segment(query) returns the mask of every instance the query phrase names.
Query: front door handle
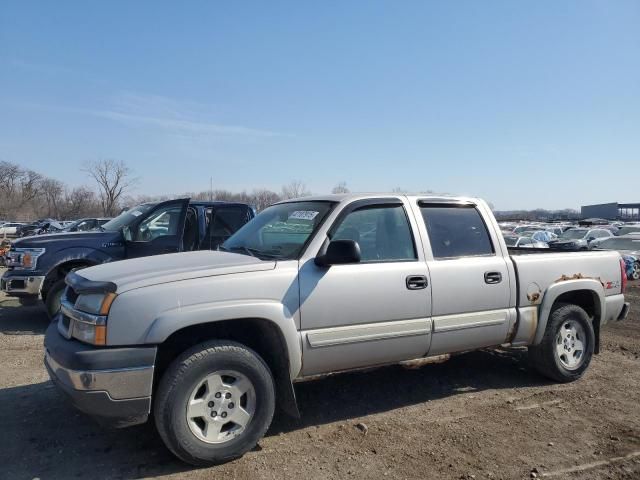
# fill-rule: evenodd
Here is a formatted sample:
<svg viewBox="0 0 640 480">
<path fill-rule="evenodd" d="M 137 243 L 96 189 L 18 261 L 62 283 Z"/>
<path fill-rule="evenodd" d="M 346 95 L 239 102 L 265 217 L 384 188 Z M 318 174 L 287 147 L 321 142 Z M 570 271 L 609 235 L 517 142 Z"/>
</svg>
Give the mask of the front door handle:
<svg viewBox="0 0 640 480">
<path fill-rule="evenodd" d="M 499 272 L 485 272 L 484 277 L 485 283 L 490 284 L 496 284 L 501 282 L 502 280 L 502 274 Z"/>
<path fill-rule="evenodd" d="M 423 275 L 411 275 L 406 277 L 406 285 L 407 289 L 412 290 L 417 290 L 426 288 L 428 285 L 427 277 Z"/>
</svg>

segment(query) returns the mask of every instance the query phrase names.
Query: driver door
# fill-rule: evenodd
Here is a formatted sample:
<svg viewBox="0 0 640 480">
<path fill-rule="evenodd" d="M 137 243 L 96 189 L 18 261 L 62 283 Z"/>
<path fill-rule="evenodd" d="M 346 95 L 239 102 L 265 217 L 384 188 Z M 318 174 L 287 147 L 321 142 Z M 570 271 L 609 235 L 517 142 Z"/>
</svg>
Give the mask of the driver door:
<svg viewBox="0 0 640 480">
<path fill-rule="evenodd" d="M 124 231 L 126 250 L 126 258 L 132 258 L 178 252 L 182 250 L 182 244 L 186 213 L 190 198 L 162 202 L 157 205 Z"/>
</svg>

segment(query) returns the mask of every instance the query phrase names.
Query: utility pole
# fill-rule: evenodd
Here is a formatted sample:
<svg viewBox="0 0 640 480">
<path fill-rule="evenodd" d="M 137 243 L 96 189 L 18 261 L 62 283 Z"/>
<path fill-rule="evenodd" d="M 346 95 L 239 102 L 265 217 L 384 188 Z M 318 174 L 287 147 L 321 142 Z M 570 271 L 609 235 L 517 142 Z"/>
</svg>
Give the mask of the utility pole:
<svg viewBox="0 0 640 480">
<path fill-rule="evenodd" d="M 213 201 L 213 186 L 212 177 L 210 177 L 210 188 L 209 197 L 209 201 Z"/>
</svg>

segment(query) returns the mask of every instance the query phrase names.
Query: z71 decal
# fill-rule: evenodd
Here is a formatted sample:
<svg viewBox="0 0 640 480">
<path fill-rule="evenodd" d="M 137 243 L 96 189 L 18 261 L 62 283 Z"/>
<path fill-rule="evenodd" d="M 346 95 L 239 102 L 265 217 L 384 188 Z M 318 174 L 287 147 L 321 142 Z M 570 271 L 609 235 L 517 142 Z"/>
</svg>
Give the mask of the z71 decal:
<svg viewBox="0 0 640 480">
<path fill-rule="evenodd" d="M 616 289 L 620 288 L 620 281 L 607 281 L 609 282 L 605 282 L 605 289 L 609 290 L 612 289 Z"/>
</svg>

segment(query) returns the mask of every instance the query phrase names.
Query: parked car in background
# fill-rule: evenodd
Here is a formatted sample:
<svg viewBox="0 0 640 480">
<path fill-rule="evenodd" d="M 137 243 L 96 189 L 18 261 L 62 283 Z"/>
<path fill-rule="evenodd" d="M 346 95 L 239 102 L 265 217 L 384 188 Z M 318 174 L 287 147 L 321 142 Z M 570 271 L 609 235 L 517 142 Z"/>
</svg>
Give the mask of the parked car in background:
<svg viewBox="0 0 640 480">
<path fill-rule="evenodd" d="M 8 222 L 0 226 L 0 236 L 16 236 L 17 234 L 17 229 L 23 226 L 24 225 L 23 223 L 15 222 Z"/>
<path fill-rule="evenodd" d="M 617 235 L 621 236 L 626 235 L 630 233 L 640 233 L 640 225 L 624 225 L 619 228 Z"/>
<path fill-rule="evenodd" d="M 549 241 L 549 247 L 553 249 L 568 250 L 589 250 L 593 241 L 606 238 L 613 237 L 613 234 L 608 230 L 600 228 L 591 229 L 585 228 L 571 228 L 563 233 L 562 235 L 555 240 Z"/>
<path fill-rule="evenodd" d="M 24 225 L 18 228 L 16 232 L 16 236 L 21 237 L 26 237 L 28 236 L 59 232 L 63 230 L 63 225 L 57 221 L 52 219 L 43 219 L 35 221 L 29 224 Z"/>
<path fill-rule="evenodd" d="M 513 229 L 512 233 L 516 234 L 520 234 L 525 231 L 534 229 L 538 228 L 534 225 L 519 225 Z"/>
<path fill-rule="evenodd" d="M 527 230 L 523 232 L 522 231 L 521 235 L 531 237 L 534 241 L 543 243 L 547 244 L 551 241 L 556 239 L 559 237 L 554 233 L 546 230 Z"/>
<path fill-rule="evenodd" d="M 291 415 L 299 415 L 293 383 L 337 372 L 436 357 L 501 345 L 528 347 L 531 363 L 541 374 L 559 383 L 579 380 L 600 348 L 600 328 L 609 322 L 626 318 L 629 306 L 624 297 L 627 274 L 617 252 L 542 253 L 534 250 L 508 251 L 488 204 L 473 198 L 383 195 L 331 195 L 284 201 L 266 209 L 213 252 L 200 251 L 103 264 L 67 274 L 63 308 L 45 334 L 45 365 L 52 381 L 81 410 L 113 426 L 124 427 L 146 422 L 151 414 L 167 449 L 186 462 L 200 466 L 224 462 L 252 450 L 270 426 L 277 405 Z"/>
<path fill-rule="evenodd" d="M 628 269 L 629 279 L 636 280 L 640 279 L 640 235 L 627 234 L 628 235 L 609 238 L 594 242 L 593 249 L 596 250 L 614 250 L 619 252 L 625 259 Z"/>
<path fill-rule="evenodd" d="M 547 243 L 537 241 L 528 236 L 508 235 L 503 235 L 507 247 L 522 248 L 548 248 Z"/>
<path fill-rule="evenodd" d="M 636 280 L 640 279 L 640 256 L 628 255 L 621 255 L 625 263 L 627 272 L 628 278 L 632 280 Z"/>
<path fill-rule="evenodd" d="M 61 231 L 68 232 L 85 231 L 89 231 L 97 229 L 112 219 L 110 218 L 84 218 L 68 223 Z"/>
<path fill-rule="evenodd" d="M 10 296 L 32 298 L 42 297 L 51 318 L 59 310 L 61 294 L 65 287 L 64 278 L 68 272 L 93 265 L 124 259 L 184 251 L 215 249 L 255 215 L 254 209 L 247 204 L 239 203 L 191 201 L 187 198 L 157 203 L 146 203 L 133 208 L 102 225 L 100 230 L 81 232 L 65 232 L 49 235 L 25 237 L 14 242 L 7 256 L 8 269 L 0 281 L 0 289 Z"/>
<path fill-rule="evenodd" d="M 557 236 L 563 235 L 562 234 L 567 229 L 560 226 L 546 226 L 545 225 L 544 230 L 552 233 Z"/>
</svg>

